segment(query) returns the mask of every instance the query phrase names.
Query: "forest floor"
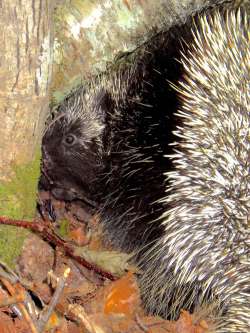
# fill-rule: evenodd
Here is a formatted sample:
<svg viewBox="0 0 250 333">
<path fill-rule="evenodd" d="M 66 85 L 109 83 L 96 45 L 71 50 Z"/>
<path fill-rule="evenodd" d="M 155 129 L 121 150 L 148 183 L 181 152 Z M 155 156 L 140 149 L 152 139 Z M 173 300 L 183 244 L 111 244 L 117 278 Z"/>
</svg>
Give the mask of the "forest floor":
<svg viewBox="0 0 250 333">
<path fill-rule="evenodd" d="M 147 316 L 143 309 L 137 278 L 139 271 L 129 263 L 130 256 L 124 253 L 119 253 L 103 241 L 101 226 L 98 217 L 89 210 L 78 203 L 70 204 L 53 199 L 48 192 L 42 192 L 39 199 L 42 204 L 39 211 L 44 218 L 36 221 L 40 227 L 41 233 L 31 233 L 23 245 L 22 253 L 18 259 L 14 272 L 0 262 L 0 333 L 86 333 L 202 333 L 211 332 L 212 325 L 204 317 L 204 313 L 190 314 L 184 310 L 177 321 L 168 321 L 156 316 Z"/>
</svg>

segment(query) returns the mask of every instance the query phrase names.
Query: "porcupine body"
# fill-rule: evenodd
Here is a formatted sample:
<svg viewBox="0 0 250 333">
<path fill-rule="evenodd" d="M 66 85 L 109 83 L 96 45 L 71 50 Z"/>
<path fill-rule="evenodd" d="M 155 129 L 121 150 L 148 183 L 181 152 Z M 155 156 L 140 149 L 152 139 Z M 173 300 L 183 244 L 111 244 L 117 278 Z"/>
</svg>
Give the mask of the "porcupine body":
<svg viewBox="0 0 250 333">
<path fill-rule="evenodd" d="M 177 116 L 182 120 L 182 124 L 175 130 L 176 136 L 175 153 L 171 156 L 175 170 L 166 173 L 170 184 L 165 197 L 166 210 L 163 217 L 164 235 L 153 248 L 146 253 L 142 261 L 146 267 L 141 284 L 150 311 L 155 311 L 166 316 L 174 317 L 179 313 L 181 308 L 191 309 L 207 304 L 217 304 L 223 319 L 218 321 L 217 332 L 250 332 L 250 156 L 250 26 L 248 16 L 234 13 L 227 13 L 225 19 L 217 13 L 211 19 L 201 18 L 201 30 L 194 32 L 194 42 L 182 59 L 185 74 L 178 87 L 182 103 Z"/>
<path fill-rule="evenodd" d="M 249 22 L 247 16 L 240 13 L 217 14 L 210 19 L 198 18 L 198 29 L 193 25 L 194 33 L 189 29 L 180 26 L 159 34 L 155 37 L 154 42 L 146 44 L 143 56 L 128 70 L 119 70 L 117 74 L 102 77 L 86 90 L 81 87 L 66 99 L 60 107 L 61 114 L 48 129 L 43 140 L 43 160 L 46 177 L 55 195 L 64 199 L 91 198 L 101 207 L 101 214 L 113 242 L 124 249 L 129 250 L 150 244 L 149 249 L 144 247 L 140 254 L 140 265 L 144 271 L 141 282 L 142 290 L 150 312 L 156 312 L 166 317 L 177 318 L 181 308 L 193 310 L 205 304 L 217 304 L 223 319 L 218 322 L 217 332 L 246 332 L 250 331 L 249 212 L 250 208 L 249 197 L 250 145 L 249 120 L 249 82 L 250 77 Z M 192 45 L 185 50 L 181 63 L 175 60 L 181 58 L 181 40 L 176 37 L 181 36 Z M 182 102 L 178 104 L 178 95 L 168 82 L 178 83 L 184 70 L 184 81 L 178 85 Z M 179 115 L 172 114 L 179 107 Z M 176 142 L 175 146 L 166 144 Z"/>
</svg>

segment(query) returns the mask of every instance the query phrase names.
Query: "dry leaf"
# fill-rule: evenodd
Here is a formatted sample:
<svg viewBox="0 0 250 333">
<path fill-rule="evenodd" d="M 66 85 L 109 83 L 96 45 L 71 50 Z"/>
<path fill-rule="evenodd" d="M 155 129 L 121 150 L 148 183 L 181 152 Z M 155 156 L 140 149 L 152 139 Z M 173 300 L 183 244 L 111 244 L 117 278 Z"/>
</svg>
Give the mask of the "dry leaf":
<svg viewBox="0 0 250 333">
<path fill-rule="evenodd" d="M 104 313 L 106 314 L 117 313 L 121 313 L 126 315 L 131 316 L 135 314 L 135 309 L 139 306 L 140 302 L 138 284 L 137 286 L 136 280 L 133 274 L 130 272 L 125 275 L 125 276 L 118 280 L 112 283 L 107 289 L 108 293 L 106 295 L 104 307 Z"/>
<path fill-rule="evenodd" d="M 99 251 L 89 250 L 89 249 L 85 247 L 83 248 L 77 248 L 74 250 L 74 254 L 82 257 L 87 261 L 95 264 L 104 270 L 109 272 L 117 276 L 121 276 L 123 275 L 125 271 L 129 269 L 129 264 L 128 262 L 132 256 L 127 254 L 116 251 Z"/>
</svg>

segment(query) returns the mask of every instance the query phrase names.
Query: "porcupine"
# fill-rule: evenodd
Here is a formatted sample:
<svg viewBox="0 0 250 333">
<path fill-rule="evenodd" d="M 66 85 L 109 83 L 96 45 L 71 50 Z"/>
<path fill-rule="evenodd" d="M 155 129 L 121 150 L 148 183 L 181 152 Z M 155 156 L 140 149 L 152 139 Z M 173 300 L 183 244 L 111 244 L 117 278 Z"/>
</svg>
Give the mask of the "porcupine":
<svg viewBox="0 0 250 333">
<path fill-rule="evenodd" d="M 249 21 L 246 15 L 233 12 L 223 16 L 217 12 L 209 19 L 204 16 L 198 19 L 199 27 L 193 26 L 193 32 L 183 35 L 193 41 L 177 63 L 181 48 L 177 41 L 175 28 L 157 36 L 157 43 L 149 44 L 150 53 L 130 71 L 120 72 L 104 82 L 102 78 L 86 93 L 82 87 L 67 98 L 61 107 L 62 117 L 51 125 L 44 138 L 43 144 L 44 164 L 48 177 L 53 180 L 55 194 L 71 200 L 80 193 L 84 197 L 88 192 L 102 207 L 101 215 L 112 217 L 105 220 L 106 227 L 115 243 L 128 250 L 150 244 L 140 256 L 139 264 L 143 271 L 141 282 L 142 292 L 150 312 L 155 312 L 167 317 L 176 318 L 182 308 L 194 310 L 200 306 L 215 303 L 221 311 L 222 319 L 218 321 L 216 332 L 246 332 L 250 331 L 249 210 L 249 179 L 250 163 L 249 102 L 250 62 Z M 57 154 L 56 149 L 65 154 L 82 136 L 85 140 L 79 143 L 84 148 L 73 157 L 78 161 L 86 157 L 85 164 L 77 166 L 72 159 L 69 164 L 59 164 L 65 160 L 65 155 Z M 166 78 L 172 82 L 180 81 L 178 88 L 182 101 L 179 106 L 176 94 L 165 81 L 165 94 L 157 90 Z M 161 109 L 166 101 L 170 102 L 170 108 Z M 180 110 L 175 117 L 172 112 L 177 106 Z M 176 142 L 174 146 L 162 144 L 168 142 Z M 183 81 L 179 80 L 184 70 Z M 76 167 L 79 173 L 71 170 Z M 141 74 L 138 80 L 139 69 Z"/>
</svg>

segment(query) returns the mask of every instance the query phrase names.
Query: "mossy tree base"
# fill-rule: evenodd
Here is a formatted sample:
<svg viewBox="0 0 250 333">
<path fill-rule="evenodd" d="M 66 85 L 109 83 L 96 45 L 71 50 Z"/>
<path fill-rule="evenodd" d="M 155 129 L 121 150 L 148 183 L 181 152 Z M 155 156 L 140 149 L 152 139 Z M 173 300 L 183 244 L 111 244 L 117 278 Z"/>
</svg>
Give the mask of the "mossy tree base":
<svg viewBox="0 0 250 333">
<path fill-rule="evenodd" d="M 13 219 L 26 220 L 32 220 L 35 216 L 37 196 L 37 185 L 40 173 L 40 153 L 37 153 L 33 161 L 28 164 L 19 166 L 13 166 L 13 175 L 9 181 L 3 182 L 0 185 L 0 216 L 5 216 Z M 16 259 L 20 253 L 23 242 L 29 231 L 20 228 L 9 226 L 0 226 L 0 260 L 4 261 L 10 266 L 14 265 Z"/>
</svg>

